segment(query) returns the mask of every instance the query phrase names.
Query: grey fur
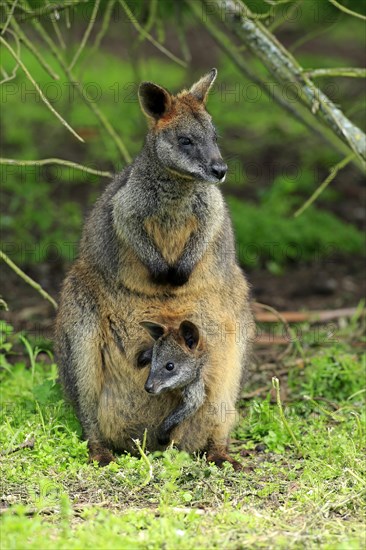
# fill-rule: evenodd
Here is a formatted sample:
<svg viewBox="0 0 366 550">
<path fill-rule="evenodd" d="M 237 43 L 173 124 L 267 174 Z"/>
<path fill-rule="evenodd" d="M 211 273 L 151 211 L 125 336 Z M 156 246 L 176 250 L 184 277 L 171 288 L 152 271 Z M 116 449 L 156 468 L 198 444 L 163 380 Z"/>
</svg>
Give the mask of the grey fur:
<svg viewBox="0 0 366 550">
<path fill-rule="evenodd" d="M 167 329 L 162 325 L 151 322 L 142 322 L 141 324 L 155 340 L 152 352 L 151 364 L 148 378 L 144 388 L 156 395 L 177 389 L 181 389 L 182 401 L 164 420 L 158 430 L 158 442 L 162 445 L 166 445 L 169 441 L 172 430 L 195 413 L 202 405 L 206 396 L 204 384 L 202 377 L 202 368 L 207 358 L 207 354 L 202 351 L 203 344 L 198 327 L 189 321 L 182 321 L 177 331 Z M 167 364 L 174 365 L 172 370 L 167 370 Z"/>
</svg>

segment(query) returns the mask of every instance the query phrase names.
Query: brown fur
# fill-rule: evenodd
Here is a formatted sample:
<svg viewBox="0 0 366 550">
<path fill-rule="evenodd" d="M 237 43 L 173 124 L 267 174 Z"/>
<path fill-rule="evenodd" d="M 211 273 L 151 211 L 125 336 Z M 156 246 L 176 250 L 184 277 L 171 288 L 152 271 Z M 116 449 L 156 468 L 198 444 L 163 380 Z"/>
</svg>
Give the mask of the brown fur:
<svg viewBox="0 0 366 550">
<path fill-rule="evenodd" d="M 148 237 L 168 265 L 174 267 L 182 258 L 193 236 L 204 245 L 185 284 L 159 284 L 152 279 L 149 266 L 151 251 L 147 251 L 142 261 L 125 223 L 141 212 L 137 209 L 144 203 L 146 192 L 161 172 L 160 159 L 151 160 L 151 156 L 141 154 L 138 161 L 122 175 L 124 185 L 118 177 L 106 191 L 95 207 L 85 227 L 80 254 L 64 283 L 56 326 L 56 344 L 61 378 L 67 394 L 75 405 L 90 451 L 90 457 L 104 464 L 113 459 L 110 450 L 137 452 L 133 440 L 142 437 L 147 429 L 147 446 L 149 450 L 159 449 L 157 430 L 162 421 L 176 408 L 179 401 L 178 391 L 152 397 L 143 389 L 149 372 L 136 366 L 136 358 L 141 351 L 152 345 L 140 322 L 146 319 L 173 319 L 189 319 L 203 329 L 208 359 L 202 370 L 207 395 L 203 406 L 174 430 L 174 440 L 178 447 L 187 451 L 207 451 L 208 459 L 218 463 L 226 459 L 238 466 L 227 454 L 228 435 L 236 420 L 235 406 L 240 390 L 254 327 L 249 305 L 248 285 L 233 256 L 233 235 L 220 191 L 214 185 L 185 181 L 186 176 L 170 176 L 162 196 L 142 217 L 136 228 L 144 227 Z M 206 116 L 205 123 L 210 124 L 210 118 L 199 99 L 202 84 L 204 102 L 213 75 L 205 77 L 189 91 L 167 99 L 168 111 L 157 120 L 151 122 L 150 140 L 169 125 L 187 124 L 191 117 Z M 191 202 L 198 195 L 202 203 L 194 212 Z M 154 201 L 158 191 L 153 191 L 149 200 Z M 144 169 L 138 179 L 134 174 Z"/>
<path fill-rule="evenodd" d="M 162 253 L 168 263 L 174 264 L 181 255 L 186 244 L 189 238 L 198 228 L 198 220 L 192 216 L 179 226 L 176 227 L 173 219 L 171 225 L 171 229 L 165 228 L 170 225 L 165 221 L 164 225 L 162 225 L 161 221 L 157 216 L 146 220 L 145 225 L 147 232 L 151 237 L 155 243 L 157 247 Z M 169 238 L 166 237 L 168 233 Z"/>
</svg>

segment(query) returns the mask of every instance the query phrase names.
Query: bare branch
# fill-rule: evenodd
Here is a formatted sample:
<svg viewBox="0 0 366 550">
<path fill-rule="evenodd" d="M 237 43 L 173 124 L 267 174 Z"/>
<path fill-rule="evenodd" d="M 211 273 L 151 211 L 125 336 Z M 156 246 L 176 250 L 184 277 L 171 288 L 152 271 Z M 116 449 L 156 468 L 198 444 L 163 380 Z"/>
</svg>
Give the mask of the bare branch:
<svg viewBox="0 0 366 550">
<path fill-rule="evenodd" d="M 76 169 L 84 172 L 103 177 L 111 178 L 115 175 L 108 171 L 104 171 L 96 170 L 80 164 L 70 161 L 62 159 L 55 158 L 51 158 L 36 160 L 19 160 L 4 158 L 0 158 L 0 164 L 8 165 L 25 166 L 39 166 L 56 164 L 59 165 Z"/>
<path fill-rule="evenodd" d="M 331 130 L 324 127 L 318 120 L 314 118 L 302 104 L 296 104 L 287 102 L 284 98 L 283 94 L 280 93 L 252 71 L 241 54 L 226 34 L 219 29 L 217 25 L 208 17 L 202 17 L 202 6 L 199 5 L 196 0 L 185 0 L 190 7 L 192 12 L 219 46 L 228 56 L 234 63 L 243 75 L 256 84 L 269 98 L 274 100 L 279 106 L 287 111 L 297 120 L 319 137 L 327 142 L 339 152 L 346 153 L 348 149 L 334 134 Z"/>
<path fill-rule="evenodd" d="M 328 0 L 328 1 L 340 10 L 347 14 L 357 18 L 359 18 L 363 20 L 366 20 L 366 16 L 363 15 L 357 12 L 355 12 L 344 6 L 337 1 L 335 0 Z"/>
<path fill-rule="evenodd" d="M 30 41 L 18 24 L 15 18 L 12 18 L 11 24 L 15 32 L 19 38 L 34 56 L 36 57 L 40 64 L 51 77 L 56 80 L 59 80 L 59 76 L 47 62 L 42 56 L 32 41 Z"/>
<path fill-rule="evenodd" d="M 2 36 L 0 36 L 0 41 L 8 50 L 19 65 L 23 70 L 28 78 L 36 89 L 40 96 L 43 101 L 50 110 L 69 131 L 80 141 L 84 143 L 84 141 L 63 118 L 54 108 L 49 102 L 28 70 L 9 44 L 4 40 Z"/>
<path fill-rule="evenodd" d="M 75 87 L 80 96 L 85 103 L 93 112 L 112 139 L 120 152 L 127 163 L 131 162 L 131 157 L 125 145 L 108 120 L 98 107 L 95 102 L 90 101 L 84 91 L 84 87 L 77 81 L 73 74 L 69 69 L 67 65 L 53 41 L 36 18 L 32 22 L 34 27 L 49 47 L 59 63 L 69 80 Z"/>
<path fill-rule="evenodd" d="M 305 75 L 311 78 L 318 77 L 339 77 L 362 78 L 366 78 L 366 69 L 360 68 L 321 68 L 319 69 L 305 69 L 304 72 Z"/>
<path fill-rule="evenodd" d="M 109 0 L 107 5 L 105 9 L 104 17 L 99 31 L 96 37 L 95 41 L 93 45 L 92 50 L 95 51 L 98 49 L 103 38 L 108 30 L 111 17 L 116 0 Z"/>
<path fill-rule="evenodd" d="M 224 24 L 239 37 L 241 38 L 251 52 L 258 57 L 280 83 L 291 82 L 298 87 L 300 101 L 309 108 L 314 116 L 319 112 L 322 117 L 323 122 L 351 148 L 361 162 L 364 168 L 366 157 L 366 137 L 362 130 L 354 125 L 308 77 L 304 74 L 303 69 L 296 60 L 276 38 L 259 21 L 250 19 L 250 11 L 244 3 L 236 0 L 203 0 L 203 4 L 210 8 L 215 7 L 218 16 L 223 15 Z"/>
<path fill-rule="evenodd" d="M 0 249 L 0 258 L 20 277 L 29 285 L 34 289 L 41 294 L 41 296 L 50 302 L 57 311 L 58 306 L 55 300 L 42 288 L 40 284 L 35 281 L 27 275 L 2 251 Z"/>
<path fill-rule="evenodd" d="M 38 8 L 34 10 L 27 9 L 22 5 L 17 6 L 25 12 L 25 14 L 17 19 L 21 22 L 31 19 L 38 18 L 44 15 L 50 14 L 56 12 L 60 12 L 70 7 L 76 7 L 80 4 L 86 4 L 90 0 L 77 0 L 79 1 L 71 0 L 65 0 L 61 3 L 57 4 L 49 4 Z"/>
<path fill-rule="evenodd" d="M 144 31 L 148 33 L 149 33 L 153 26 L 154 22 L 156 18 L 158 2 L 157 0 L 150 0 L 149 11 L 149 13 L 146 24 L 144 27 Z M 147 37 L 142 35 L 140 35 L 140 39 L 143 40 Z"/>
<path fill-rule="evenodd" d="M 95 22 L 97 14 L 100 4 L 100 0 L 95 0 L 93 10 L 87 28 L 81 41 L 78 49 L 76 53 L 69 66 L 69 70 L 72 70 L 81 53 L 84 48 L 89 37 Z"/>
<path fill-rule="evenodd" d="M 1 66 L 1 72 L 4 77 L 0 82 L 0 86 L 1 85 L 12 80 L 16 77 L 18 68 L 19 68 L 19 63 L 16 63 L 14 67 L 10 76 L 6 73 L 5 68 L 4 70 Z M 8 29 L 7 32 L 11 34 L 14 38 L 16 45 L 16 51 L 18 58 L 20 55 L 20 42 L 19 38 L 16 33 L 15 34 L 12 30 Z"/>
<path fill-rule="evenodd" d="M 63 38 L 62 34 L 60 30 L 57 22 L 56 13 L 59 18 L 59 14 L 58 11 L 53 11 L 55 12 L 51 12 L 50 16 L 51 22 L 58 40 L 60 45 L 61 49 L 66 50 L 66 45 Z"/>
<path fill-rule="evenodd" d="M 138 22 L 134 16 L 130 9 L 124 0 L 119 0 L 119 1 L 131 23 L 139 33 L 141 35 L 148 40 L 160 51 L 167 56 L 167 57 L 181 66 L 185 68 L 187 67 L 187 63 L 176 56 L 168 50 L 142 27 Z"/>
<path fill-rule="evenodd" d="M 342 169 L 348 164 L 355 158 L 355 154 L 351 153 L 350 155 L 346 157 L 341 161 L 331 168 L 330 173 L 328 176 L 305 203 L 295 212 L 294 217 L 297 217 L 303 213 L 320 195 L 336 176 L 338 172 Z"/>
<path fill-rule="evenodd" d="M 9 25 L 14 13 L 15 8 L 17 4 L 18 0 L 14 0 L 13 4 L 8 13 L 8 16 L 5 23 L 3 28 L 1 32 L 1 35 L 4 35 Z"/>
</svg>

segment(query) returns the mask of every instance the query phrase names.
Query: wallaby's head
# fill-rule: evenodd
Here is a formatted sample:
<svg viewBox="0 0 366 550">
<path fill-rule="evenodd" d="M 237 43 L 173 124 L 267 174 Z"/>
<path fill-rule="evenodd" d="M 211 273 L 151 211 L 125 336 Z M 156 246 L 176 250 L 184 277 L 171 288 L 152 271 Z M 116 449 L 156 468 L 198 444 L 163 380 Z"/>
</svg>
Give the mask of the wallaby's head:
<svg viewBox="0 0 366 550">
<path fill-rule="evenodd" d="M 160 165 L 167 171 L 187 180 L 217 183 L 225 181 L 227 166 L 223 161 L 217 142 L 217 135 L 211 117 L 205 108 L 208 93 L 217 75 L 217 69 L 212 69 L 188 90 L 184 90 L 175 96 L 164 88 L 151 82 L 144 82 L 140 84 L 138 94 L 142 110 L 149 120 L 150 130 L 148 137 L 148 142 Z"/>
<path fill-rule="evenodd" d="M 152 354 L 150 372 L 147 380 L 145 384 L 145 390 L 150 393 L 155 394 L 160 394 L 161 392 L 183 387 L 190 383 L 197 377 L 198 373 L 197 360 L 200 354 L 202 344 L 199 329 L 195 324 L 189 321 L 185 321 L 181 322 L 178 329 L 172 329 L 154 322 L 146 321 L 140 323 L 149 333 L 155 341 Z"/>
</svg>

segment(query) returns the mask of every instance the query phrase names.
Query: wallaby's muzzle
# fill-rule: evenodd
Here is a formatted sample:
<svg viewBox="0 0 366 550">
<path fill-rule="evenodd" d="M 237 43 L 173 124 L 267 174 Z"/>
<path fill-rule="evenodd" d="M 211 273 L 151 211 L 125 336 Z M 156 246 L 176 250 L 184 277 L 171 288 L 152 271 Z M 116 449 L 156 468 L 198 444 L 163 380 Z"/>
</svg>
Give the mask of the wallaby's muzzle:
<svg viewBox="0 0 366 550">
<path fill-rule="evenodd" d="M 212 175 L 216 178 L 221 182 L 223 182 L 225 178 L 228 168 L 228 166 L 222 160 L 220 161 L 214 161 L 211 165 L 211 169 Z"/>
</svg>

